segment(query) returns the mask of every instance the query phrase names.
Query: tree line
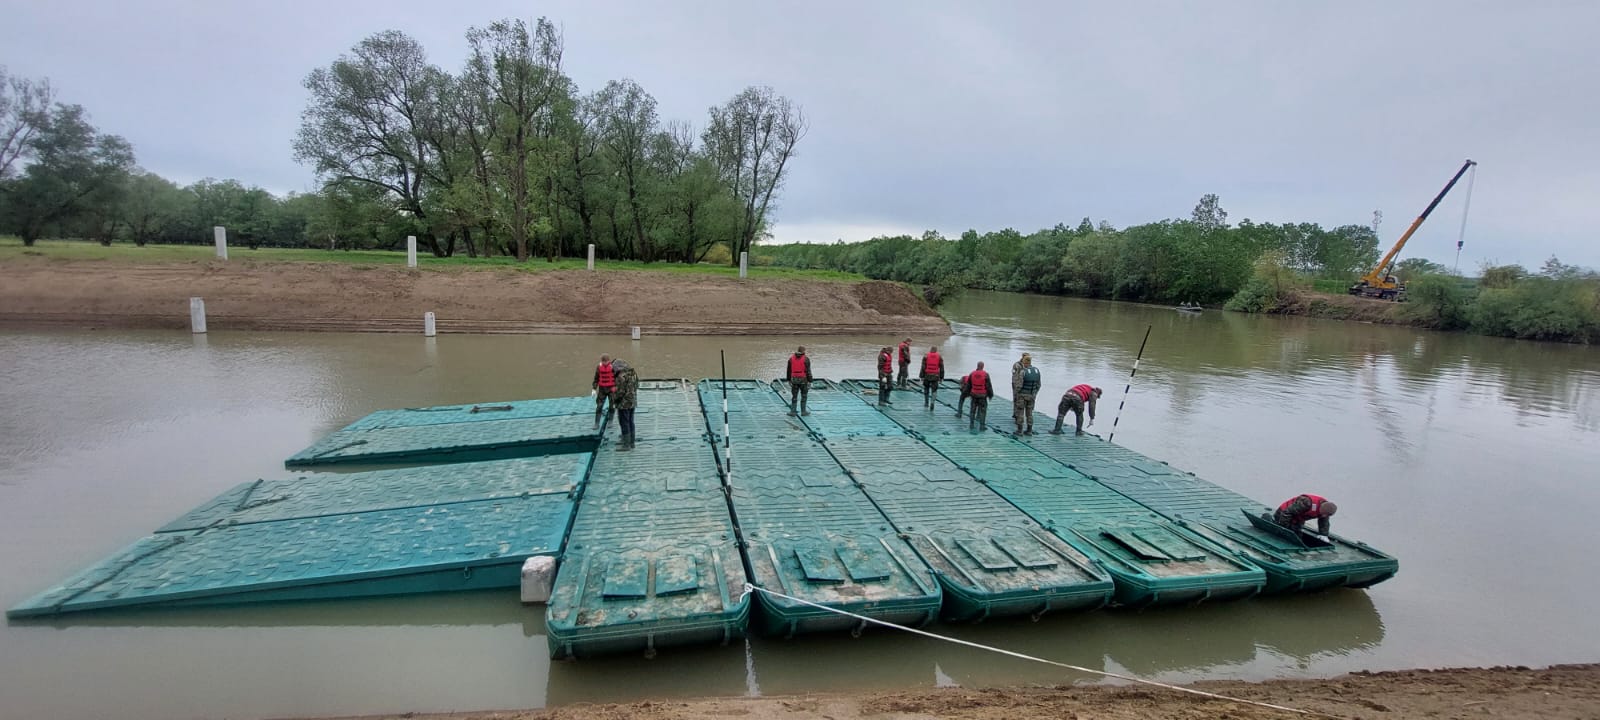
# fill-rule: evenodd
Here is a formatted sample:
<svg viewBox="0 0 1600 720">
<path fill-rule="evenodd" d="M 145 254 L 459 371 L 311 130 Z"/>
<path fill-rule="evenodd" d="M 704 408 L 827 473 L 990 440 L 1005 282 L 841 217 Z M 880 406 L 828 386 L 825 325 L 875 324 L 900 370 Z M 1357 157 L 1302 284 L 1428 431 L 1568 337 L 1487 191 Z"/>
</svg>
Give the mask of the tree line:
<svg viewBox="0 0 1600 720">
<path fill-rule="evenodd" d="M 764 247 L 760 253 L 774 265 L 856 272 L 870 277 L 925 285 L 944 295 L 959 287 L 1151 302 L 1222 302 L 1234 296 L 1252 275 L 1254 261 L 1268 251 L 1280 253 L 1293 268 L 1312 277 L 1349 277 L 1377 262 L 1378 239 L 1373 228 L 1351 224 L 1328 229 L 1310 223 L 1290 224 L 1255 223 L 1249 220 L 1231 226 L 1215 195 L 1205 195 L 1187 219 L 1170 219 L 1118 229 L 1103 221 L 1096 224 L 1086 217 L 1074 227 L 1061 224 L 1025 235 L 1013 229 L 982 233 L 970 230 L 951 240 L 932 230 L 920 236 L 880 237 L 858 243 L 808 244 Z"/>
<path fill-rule="evenodd" d="M 0 229 L 18 234 L 29 246 L 39 237 L 80 237 L 109 242 L 209 242 L 211 225 L 226 225 L 232 237 L 252 246 L 393 248 L 409 234 L 437 256 L 576 256 L 592 243 L 605 258 L 698 262 L 720 243 L 735 257 L 765 235 L 807 119 L 798 105 L 767 87 L 749 87 L 709 111 L 702 126 L 660 119 L 655 98 L 634 80 L 616 80 L 584 93 L 563 70 L 564 39 L 549 20 L 531 23 L 510 19 L 466 31 L 470 56 L 454 74 L 431 63 L 419 42 L 398 30 L 376 33 L 304 79 L 309 98 L 293 143 L 294 157 L 317 172 L 319 190 L 280 197 L 234 180 L 206 180 L 183 187 L 138 168 L 128 141 L 92 127 L 82 106 L 57 103 L 48 82 L 0 75 Z"/>
</svg>

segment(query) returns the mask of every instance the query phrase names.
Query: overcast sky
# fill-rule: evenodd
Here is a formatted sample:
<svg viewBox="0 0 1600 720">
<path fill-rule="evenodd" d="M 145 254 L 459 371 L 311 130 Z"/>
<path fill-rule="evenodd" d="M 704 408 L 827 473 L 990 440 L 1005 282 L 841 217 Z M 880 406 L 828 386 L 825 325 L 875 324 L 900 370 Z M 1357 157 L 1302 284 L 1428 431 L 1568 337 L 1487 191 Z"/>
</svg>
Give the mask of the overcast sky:
<svg viewBox="0 0 1600 720">
<path fill-rule="evenodd" d="M 373 32 L 396 28 L 419 39 L 435 64 L 456 72 L 466 56 L 465 29 L 506 17 L 550 17 L 565 30 L 567 71 L 585 91 L 631 76 L 658 99 L 662 117 L 703 125 L 707 110 L 750 84 L 768 84 L 803 106 L 810 122 L 776 216 L 778 241 L 862 240 L 881 233 L 1014 228 L 1026 232 L 1088 216 L 1122 226 L 1187 215 L 1201 194 L 1218 193 L 1232 220 L 1366 224 L 1382 209 L 1381 244 L 1390 245 L 1467 157 L 1480 161 L 1460 267 L 1473 271 L 1483 259 L 1538 265 L 1548 256 L 1600 268 L 1594 233 L 1600 219 L 1600 2 L 1135 2 L 1076 8 L 1061 2 L 496 2 L 181 2 L 0 0 L 0 61 L 16 75 L 51 78 L 62 101 L 84 104 L 99 127 L 132 140 L 142 166 L 180 182 L 227 176 L 280 193 L 313 189 L 313 173 L 292 161 L 291 142 L 307 97 L 300 80 Z M 1452 264 L 1466 194 L 1462 185 L 1432 216 L 1405 253 Z"/>
</svg>

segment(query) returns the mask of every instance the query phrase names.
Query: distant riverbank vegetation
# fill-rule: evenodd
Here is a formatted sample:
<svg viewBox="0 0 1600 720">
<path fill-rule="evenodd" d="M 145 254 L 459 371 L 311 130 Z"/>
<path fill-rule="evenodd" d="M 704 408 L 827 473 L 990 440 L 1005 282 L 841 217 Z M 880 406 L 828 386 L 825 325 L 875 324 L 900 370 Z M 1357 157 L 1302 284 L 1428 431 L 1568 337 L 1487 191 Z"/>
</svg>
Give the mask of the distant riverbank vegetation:
<svg viewBox="0 0 1600 720">
<path fill-rule="evenodd" d="M 453 72 L 431 62 L 420 42 L 396 30 L 373 34 L 303 80 L 309 97 L 296 137 L 244 139 L 292 147 L 295 158 L 317 172 L 318 190 L 279 196 L 235 179 L 204 179 L 184 186 L 138 167 L 131 143 L 95 127 L 83 106 L 59 102 L 48 80 L 9 76 L 0 66 L 0 232 L 16 235 L 29 247 L 41 238 L 79 238 L 103 244 L 210 244 L 213 226 L 226 226 L 231 244 L 257 247 L 403 250 L 406 236 L 416 235 L 423 250 L 436 256 L 581 258 L 594 243 L 601 258 L 692 263 L 719 259 L 731 265 L 763 235 L 807 122 L 800 106 L 767 87 L 748 87 L 709 111 L 699 126 L 659 118 L 656 99 L 633 80 L 619 79 L 586 92 L 564 72 L 564 40 L 552 22 L 542 19 L 530 24 L 511 19 L 467 30 L 468 58 Z"/>
<path fill-rule="evenodd" d="M 1395 274 L 1409 285 L 1409 301 L 1398 303 L 1350 297 L 1343 292 L 1379 260 L 1379 241 L 1372 227 L 1351 224 L 1328 229 L 1315 224 L 1229 223 L 1216 195 L 1206 195 L 1187 218 L 1166 220 L 1120 229 L 1085 218 L 1075 226 L 1060 225 L 1026 235 L 1012 229 L 947 238 L 931 230 L 921 236 L 878 237 L 864 242 L 761 247 L 762 260 L 778 266 L 833 270 L 922 285 L 932 301 L 967 288 L 1163 303 L 1199 302 L 1244 312 L 1296 314 L 1400 324 L 1518 338 L 1586 343 L 1600 342 L 1600 274 L 1551 259 L 1536 273 L 1515 265 L 1482 267 L 1482 278 L 1463 278 L 1424 258 L 1409 258 L 1398 263 Z"/>
</svg>

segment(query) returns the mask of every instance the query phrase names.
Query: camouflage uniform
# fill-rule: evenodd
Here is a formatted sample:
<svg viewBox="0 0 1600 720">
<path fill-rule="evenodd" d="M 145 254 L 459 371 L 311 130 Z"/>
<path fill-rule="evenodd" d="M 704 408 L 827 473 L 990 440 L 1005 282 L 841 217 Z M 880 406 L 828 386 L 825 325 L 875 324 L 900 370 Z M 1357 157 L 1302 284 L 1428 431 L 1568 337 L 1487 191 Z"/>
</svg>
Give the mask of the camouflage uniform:
<svg viewBox="0 0 1600 720">
<path fill-rule="evenodd" d="M 1033 421 L 1036 397 L 1042 383 L 1039 371 L 1030 365 L 1020 368 L 1018 381 L 1015 385 L 1013 408 L 1013 416 L 1017 434 L 1033 434 Z"/>
<path fill-rule="evenodd" d="M 1314 502 L 1309 496 L 1302 494 L 1293 499 L 1287 506 L 1274 511 L 1273 520 L 1276 524 L 1299 532 L 1304 527 L 1306 520 L 1301 518 L 1312 509 Z M 1317 516 L 1319 535 L 1328 536 L 1330 528 L 1330 519 L 1325 516 Z"/>
<path fill-rule="evenodd" d="M 617 360 L 612 362 L 616 375 L 616 387 L 612 399 L 612 405 L 618 413 L 621 427 L 621 441 L 617 449 L 623 451 L 633 449 L 636 438 L 635 431 L 634 415 L 637 404 L 638 379 L 636 371 L 623 361 Z"/>
</svg>

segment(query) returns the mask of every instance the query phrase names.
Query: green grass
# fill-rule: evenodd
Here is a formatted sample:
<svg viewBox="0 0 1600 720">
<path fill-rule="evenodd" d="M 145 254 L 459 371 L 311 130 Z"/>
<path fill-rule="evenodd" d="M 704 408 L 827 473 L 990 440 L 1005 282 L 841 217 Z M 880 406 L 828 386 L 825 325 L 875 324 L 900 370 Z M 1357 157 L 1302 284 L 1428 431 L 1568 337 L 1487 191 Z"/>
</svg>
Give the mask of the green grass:
<svg viewBox="0 0 1600 720">
<path fill-rule="evenodd" d="M 212 245 L 148 245 L 142 248 L 126 242 L 105 246 L 92 242 L 64 240 L 40 240 L 31 248 L 25 247 L 19 238 L 0 235 L 0 262 L 28 257 L 51 259 L 141 263 L 195 262 L 215 259 L 215 251 Z M 229 261 L 276 262 L 330 262 L 357 265 L 403 265 L 407 255 L 403 252 L 368 250 L 351 251 L 292 248 L 264 248 L 253 250 L 243 247 L 229 247 Z M 577 258 L 562 258 L 552 264 L 539 257 L 520 264 L 513 258 L 470 258 L 464 257 L 437 258 L 419 251 L 419 269 L 434 270 L 501 268 L 531 272 L 586 268 L 586 260 Z M 596 270 L 633 270 L 737 277 L 737 268 L 723 265 L 597 260 Z M 753 265 L 749 269 L 750 277 L 846 281 L 861 281 L 867 278 L 856 274 L 825 270 L 810 270 Z"/>
</svg>

